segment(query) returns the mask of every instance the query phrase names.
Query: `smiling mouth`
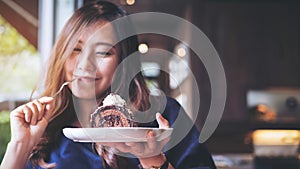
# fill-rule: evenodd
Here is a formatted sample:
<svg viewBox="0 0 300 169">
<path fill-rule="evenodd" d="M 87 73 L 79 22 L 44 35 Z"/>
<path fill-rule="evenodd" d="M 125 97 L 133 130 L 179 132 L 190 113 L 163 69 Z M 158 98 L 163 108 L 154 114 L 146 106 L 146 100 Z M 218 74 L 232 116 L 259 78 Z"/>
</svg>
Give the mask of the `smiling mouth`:
<svg viewBox="0 0 300 169">
<path fill-rule="evenodd" d="M 79 79 L 77 80 L 88 83 L 95 82 L 99 80 L 100 80 L 100 78 L 88 77 L 79 77 Z"/>
</svg>

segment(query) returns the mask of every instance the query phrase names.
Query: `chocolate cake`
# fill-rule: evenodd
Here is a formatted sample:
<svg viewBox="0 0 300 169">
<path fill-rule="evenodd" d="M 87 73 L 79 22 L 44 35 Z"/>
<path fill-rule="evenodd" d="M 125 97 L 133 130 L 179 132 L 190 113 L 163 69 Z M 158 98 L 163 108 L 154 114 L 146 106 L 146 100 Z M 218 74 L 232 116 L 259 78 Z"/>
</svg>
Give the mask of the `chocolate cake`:
<svg viewBox="0 0 300 169">
<path fill-rule="evenodd" d="M 98 127 L 136 127 L 137 125 L 135 121 L 134 123 L 134 118 L 133 114 L 126 106 L 126 102 L 118 95 L 114 94 L 110 94 L 104 99 L 103 104 L 102 106 L 98 107 L 95 111 L 91 116 L 91 126 L 95 128 Z"/>
</svg>

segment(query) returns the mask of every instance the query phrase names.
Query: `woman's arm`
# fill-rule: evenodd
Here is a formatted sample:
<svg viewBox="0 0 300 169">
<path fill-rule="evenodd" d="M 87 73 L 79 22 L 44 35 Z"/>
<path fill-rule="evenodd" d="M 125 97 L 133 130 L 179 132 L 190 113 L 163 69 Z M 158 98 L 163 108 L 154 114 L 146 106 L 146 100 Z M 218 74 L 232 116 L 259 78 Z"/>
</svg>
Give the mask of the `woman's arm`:
<svg viewBox="0 0 300 169">
<path fill-rule="evenodd" d="M 28 159 L 31 149 L 28 145 L 28 143 L 22 142 L 9 142 L 7 146 L 6 152 L 1 164 L 0 168 L 3 169 L 14 169 L 19 168 L 17 169 L 25 168 L 26 163 Z"/>
<path fill-rule="evenodd" d="M 20 169 L 25 168 L 26 163 L 33 147 L 37 144 L 48 124 L 48 122 L 51 116 L 52 111 L 52 107 L 53 98 L 49 97 L 43 97 L 23 105 L 19 107 L 12 111 L 10 115 L 11 135 L 11 139 L 8 144 L 7 149 L 1 164 L 1 169 Z"/>
</svg>

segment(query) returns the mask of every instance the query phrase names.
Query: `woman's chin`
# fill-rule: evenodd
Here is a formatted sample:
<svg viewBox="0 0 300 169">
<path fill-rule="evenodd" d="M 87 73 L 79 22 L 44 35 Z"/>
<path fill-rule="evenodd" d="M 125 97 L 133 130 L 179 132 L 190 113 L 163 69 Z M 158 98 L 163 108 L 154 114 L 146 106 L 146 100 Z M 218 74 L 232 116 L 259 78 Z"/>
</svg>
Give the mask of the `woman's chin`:
<svg viewBox="0 0 300 169">
<path fill-rule="evenodd" d="M 79 92 L 76 91 L 74 91 L 72 92 L 74 96 L 80 99 L 86 99 L 90 100 L 91 99 L 95 99 L 96 101 L 96 96 L 94 92 L 95 91 L 88 93 L 90 92 L 83 92 L 77 91 Z"/>
</svg>

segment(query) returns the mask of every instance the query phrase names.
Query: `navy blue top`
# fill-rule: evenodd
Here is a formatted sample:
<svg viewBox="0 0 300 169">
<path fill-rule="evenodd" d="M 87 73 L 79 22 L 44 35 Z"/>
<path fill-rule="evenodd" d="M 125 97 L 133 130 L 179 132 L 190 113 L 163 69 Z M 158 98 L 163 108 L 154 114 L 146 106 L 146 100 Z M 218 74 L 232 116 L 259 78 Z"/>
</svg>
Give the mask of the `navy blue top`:
<svg viewBox="0 0 300 169">
<path fill-rule="evenodd" d="M 199 132 L 193 124 L 191 129 L 186 131 L 186 134 L 184 138 L 177 138 L 174 136 L 180 135 L 184 132 L 185 124 L 188 126 L 192 124 L 192 122 L 186 114 L 187 113 L 180 113 L 181 106 L 177 103 L 174 99 L 168 98 L 165 110 L 163 114 L 164 118 L 166 118 L 174 129 L 171 140 L 169 144 L 175 145 L 165 152 L 167 158 L 170 163 L 177 169 L 216 169 L 210 154 L 204 146 L 198 142 L 199 136 Z M 103 169 L 102 160 L 100 156 L 94 152 L 91 143 L 86 143 L 74 142 L 66 137 L 62 134 L 57 146 L 53 149 L 47 162 L 51 163 L 55 161 L 57 169 Z M 127 158 L 128 164 L 127 169 L 138 169 L 139 160 L 136 158 Z M 30 162 L 28 162 L 26 168 L 31 169 L 33 168 Z M 184 123 L 176 121 L 177 117 L 180 117 L 181 121 L 184 121 Z M 152 123 L 151 127 L 158 127 L 156 123 Z M 36 168 L 41 169 L 41 166 Z M 179 143 L 177 144 L 171 144 L 173 143 Z"/>
</svg>

